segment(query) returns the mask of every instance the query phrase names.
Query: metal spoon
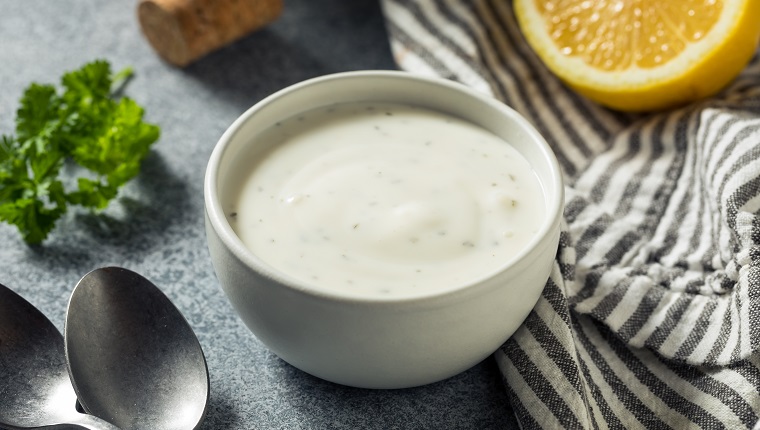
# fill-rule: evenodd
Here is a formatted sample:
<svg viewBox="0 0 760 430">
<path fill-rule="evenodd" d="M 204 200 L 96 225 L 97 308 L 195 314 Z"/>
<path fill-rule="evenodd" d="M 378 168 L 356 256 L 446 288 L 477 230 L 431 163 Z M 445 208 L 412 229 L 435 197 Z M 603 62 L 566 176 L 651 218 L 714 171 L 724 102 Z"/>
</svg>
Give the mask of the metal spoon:
<svg viewBox="0 0 760 430">
<path fill-rule="evenodd" d="M 13 429 L 23 429 L 43 427 L 54 429 L 69 428 L 96 430 L 118 430 L 116 427 L 95 417 L 82 414 L 76 411 L 76 396 L 70 381 L 66 366 L 63 337 L 53 324 L 35 307 L 15 292 L 0 284 L 0 428 Z"/>
<path fill-rule="evenodd" d="M 69 302 L 64 329 L 65 349 L 71 380 L 84 410 L 115 424 L 123 429 L 186 430 L 198 428 L 206 412 L 209 396 L 209 379 L 205 358 L 197 338 L 182 314 L 156 286 L 139 274 L 122 268 L 111 267 L 94 270 L 83 277 L 74 289 Z"/>
</svg>

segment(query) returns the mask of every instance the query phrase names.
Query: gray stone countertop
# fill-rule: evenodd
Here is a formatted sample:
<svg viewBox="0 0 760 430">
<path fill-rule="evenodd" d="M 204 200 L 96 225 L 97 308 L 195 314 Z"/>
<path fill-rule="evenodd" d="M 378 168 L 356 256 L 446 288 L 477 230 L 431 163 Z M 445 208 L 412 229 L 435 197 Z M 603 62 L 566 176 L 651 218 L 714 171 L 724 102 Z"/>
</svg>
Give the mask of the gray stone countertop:
<svg viewBox="0 0 760 430">
<path fill-rule="evenodd" d="M 23 90 L 30 82 L 57 83 L 62 73 L 99 58 L 110 61 L 115 71 L 130 65 L 136 72 L 125 93 L 146 108 L 146 120 L 161 126 L 162 135 L 144 164 L 140 175 L 122 189 L 118 198 L 100 215 L 71 209 L 41 246 L 27 246 L 12 226 L 0 224 L 0 281 L 40 308 L 62 331 L 67 299 L 79 278 L 94 268 L 113 265 L 129 268 L 152 280 L 164 291 L 190 322 L 204 350 L 210 375 L 211 398 L 203 429 L 443 429 L 487 429 L 511 427 L 514 423 L 500 375 L 492 358 L 457 376 L 435 384 L 405 390 L 364 390 L 324 382 L 292 367 L 267 350 L 239 320 L 220 288 L 208 256 L 203 221 L 203 176 L 209 155 L 219 137 L 238 115 L 265 96 L 304 79 L 339 71 L 394 68 L 380 6 L 374 0 L 286 0 L 283 14 L 275 23 L 182 69 L 168 65 L 156 56 L 139 31 L 135 0 L 0 0 L 0 134 L 12 134 L 16 108 Z"/>
</svg>

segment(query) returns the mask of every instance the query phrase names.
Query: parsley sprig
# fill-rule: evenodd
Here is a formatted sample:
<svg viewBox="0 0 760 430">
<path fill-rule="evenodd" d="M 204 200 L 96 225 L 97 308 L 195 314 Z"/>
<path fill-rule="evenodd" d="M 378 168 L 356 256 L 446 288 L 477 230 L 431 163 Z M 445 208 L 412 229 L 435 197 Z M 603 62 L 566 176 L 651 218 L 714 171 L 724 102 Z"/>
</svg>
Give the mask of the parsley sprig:
<svg viewBox="0 0 760 430">
<path fill-rule="evenodd" d="M 23 92 L 15 123 L 15 136 L 4 135 L 0 137 L 0 221 L 15 225 L 27 243 L 36 244 L 44 240 L 70 205 L 76 205 L 96 210 L 105 208 L 117 194 L 119 188 L 139 173 L 141 163 L 160 134 L 159 126 L 143 122 L 143 109 L 132 99 L 115 95 L 132 72 L 129 68 L 113 75 L 109 62 L 98 60 L 63 75 L 60 90 L 52 85 L 33 83 Z M 63 178 L 62 169 L 67 160 L 73 161 L 75 173 L 83 175 L 74 181 Z"/>
</svg>

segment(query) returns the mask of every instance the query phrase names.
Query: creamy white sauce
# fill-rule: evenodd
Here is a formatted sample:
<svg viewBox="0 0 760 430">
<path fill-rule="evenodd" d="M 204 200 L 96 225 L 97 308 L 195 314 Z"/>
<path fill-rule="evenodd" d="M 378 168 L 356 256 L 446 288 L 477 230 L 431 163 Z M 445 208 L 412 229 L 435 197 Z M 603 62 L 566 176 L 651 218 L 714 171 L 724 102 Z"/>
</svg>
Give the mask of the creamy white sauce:
<svg viewBox="0 0 760 430">
<path fill-rule="evenodd" d="M 539 181 L 525 158 L 504 140 L 472 124 L 434 111 L 406 106 L 375 103 L 337 105 L 302 114 L 278 124 L 257 137 L 258 143 L 273 146 L 264 156 L 243 164 L 246 175 L 226 207 L 228 219 L 245 246 L 271 267 L 316 288 L 353 295 L 406 297 L 453 289 L 487 277 L 502 268 L 532 239 L 545 218 L 544 199 Z"/>
</svg>

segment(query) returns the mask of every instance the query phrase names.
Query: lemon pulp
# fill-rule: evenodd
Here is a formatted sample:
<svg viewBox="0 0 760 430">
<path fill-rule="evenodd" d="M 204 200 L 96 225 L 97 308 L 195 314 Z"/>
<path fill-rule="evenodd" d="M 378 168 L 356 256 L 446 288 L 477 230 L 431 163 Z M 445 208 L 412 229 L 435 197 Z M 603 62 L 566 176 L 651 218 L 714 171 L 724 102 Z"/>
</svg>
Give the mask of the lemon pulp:
<svg viewBox="0 0 760 430">
<path fill-rule="evenodd" d="M 514 6 L 520 26 L 528 42 L 548 67 L 571 87 L 602 104 L 624 110 L 648 110 L 664 108 L 698 99 L 715 93 L 736 77 L 752 57 L 760 37 L 760 0 L 565 0 L 515 0 Z"/>
</svg>

